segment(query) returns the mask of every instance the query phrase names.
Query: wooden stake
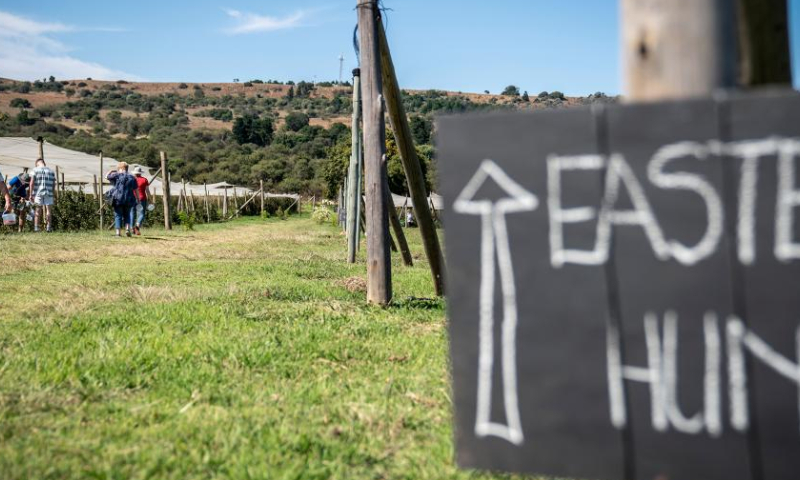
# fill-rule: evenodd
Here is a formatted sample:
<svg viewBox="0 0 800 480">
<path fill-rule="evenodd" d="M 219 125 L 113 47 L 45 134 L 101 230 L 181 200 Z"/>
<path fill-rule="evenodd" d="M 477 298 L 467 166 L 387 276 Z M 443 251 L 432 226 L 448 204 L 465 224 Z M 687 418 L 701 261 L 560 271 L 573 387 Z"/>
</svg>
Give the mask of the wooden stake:
<svg viewBox="0 0 800 480">
<path fill-rule="evenodd" d="M 171 197 L 170 187 L 171 175 L 168 168 L 168 160 L 165 152 L 161 151 L 160 153 L 163 191 L 163 201 L 164 223 L 166 230 L 172 230 L 171 211 L 171 207 L 170 203 Z"/>
<path fill-rule="evenodd" d="M 235 216 L 238 217 L 239 215 L 239 205 L 237 191 L 235 186 L 233 186 L 233 197 L 235 212 Z"/>
<path fill-rule="evenodd" d="M 208 191 L 206 182 L 204 182 L 204 204 L 206 213 L 207 223 L 210 223 L 210 209 L 209 204 Z"/>
<path fill-rule="evenodd" d="M 96 198 L 97 198 L 100 196 L 98 192 L 98 181 L 96 173 L 94 176 L 93 174 L 93 193 Z"/>
<path fill-rule="evenodd" d="M 223 218 L 227 219 L 228 211 L 228 186 L 225 186 L 224 189 L 223 211 Z"/>
<path fill-rule="evenodd" d="M 265 208 L 265 200 L 264 191 L 263 180 L 260 180 L 260 214 L 263 216 Z"/>
<path fill-rule="evenodd" d="M 56 166 L 56 170 L 55 174 L 56 178 L 55 186 L 53 194 L 54 194 L 54 202 L 57 203 L 59 199 L 61 186 L 61 182 L 60 180 L 61 176 L 59 166 Z"/>
<path fill-rule="evenodd" d="M 650 101 L 710 95 L 715 89 L 733 87 L 736 82 L 736 58 L 734 30 L 734 20 L 735 14 L 732 0 L 621 0 L 622 28 L 622 41 L 626 100 Z"/>
<path fill-rule="evenodd" d="M 44 152 L 43 147 L 44 141 L 43 137 L 39 136 L 37 140 L 38 142 L 38 158 L 44 160 Z"/>
<path fill-rule="evenodd" d="M 386 170 L 382 159 L 385 152 L 385 130 L 383 104 L 381 70 L 381 59 L 379 50 L 378 29 L 380 20 L 377 0 L 358 0 L 358 28 L 360 40 L 360 63 L 362 67 L 363 118 L 365 161 L 366 216 L 368 229 L 367 234 L 367 302 L 383 305 L 389 304 L 392 296 L 390 252 L 386 241 L 389 235 L 386 187 Z"/>
<path fill-rule="evenodd" d="M 99 153 L 99 165 L 100 169 L 99 184 L 99 191 L 100 195 L 98 197 L 100 215 L 99 224 L 100 232 L 104 231 L 104 180 L 105 182 L 104 173 L 104 156 L 102 150 Z"/>
<path fill-rule="evenodd" d="M 359 211 L 361 191 L 361 172 L 360 167 L 362 160 L 361 136 L 359 132 L 361 112 L 361 96 L 360 69 L 353 69 L 353 109 L 351 130 L 352 136 L 352 147 L 348 173 L 347 210 L 346 218 L 347 222 L 348 256 L 348 263 L 355 263 L 356 255 L 360 238 L 359 227 Z"/>
<path fill-rule="evenodd" d="M 387 202 L 388 200 L 390 206 L 389 215 L 390 224 L 397 240 L 402 257 L 404 265 L 409 266 L 413 266 L 413 260 L 401 223 L 400 223 L 391 193 L 388 187 L 388 178 L 386 179 L 387 185 L 386 189 L 388 196 Z"/>
<path fill-rule="evenodd" d="M 739 44 L 739 84 L 745 86 L 751 86 L 775 84 L 792 85 L 792 76 L 787 8 L 787 0 L 737 0 L 737 12 Z"/>
<path fill-rule="evenodd" d="M 379 37 L 378 41 L 381 55 L 380 63 L 382 68 L 383 90 L 387 105 L 389 119 L 400 154 L 415 212 L 417 222 L 423 242 L 424 249 L 429 262 L 434 285 L 435 294 L 441 296 L 444 292 L 444 262 L 441 248 L 432 215 L 427 203 L 427 190 L 423 173 L 414 145 L 406 113 L 402 101 L 402 96 L 397 79 L 383 25 L 378 21 L 377 30 Z"/>
</svg>

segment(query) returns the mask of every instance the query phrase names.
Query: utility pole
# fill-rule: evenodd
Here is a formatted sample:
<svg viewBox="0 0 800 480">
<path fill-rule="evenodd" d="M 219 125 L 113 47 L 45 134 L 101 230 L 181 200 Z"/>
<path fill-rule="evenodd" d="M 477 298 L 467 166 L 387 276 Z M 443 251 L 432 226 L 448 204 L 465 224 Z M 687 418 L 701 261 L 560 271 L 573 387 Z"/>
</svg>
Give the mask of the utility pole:
<svg viewBox="0 0 800 480">
<path fill-rule="evenodd" d="M 363 102 L 363 117 L 365 164 L 366 213 L 367 229 L 367 302 L 383 305 L 389 304 L 392 296 L 390 251 L 387 240 L 389 236 L 388 211 L 385 176 L 386 170 L 382 160 L 385 153 L 385 131 L 382 90 L 381 63 L 378 41 L 379 10 L 377 0 L 358 0 L 357 7 L 360 44 Z"/>
</svg>

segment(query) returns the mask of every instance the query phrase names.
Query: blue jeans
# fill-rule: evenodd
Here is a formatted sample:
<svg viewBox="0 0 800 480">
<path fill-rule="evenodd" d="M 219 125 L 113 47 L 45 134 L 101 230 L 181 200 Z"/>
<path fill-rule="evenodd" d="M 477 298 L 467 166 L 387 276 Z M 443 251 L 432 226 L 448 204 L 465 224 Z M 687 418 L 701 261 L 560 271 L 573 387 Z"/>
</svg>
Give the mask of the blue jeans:
<svg viewBox="0 0 800 480">
<path fill-rule="evenodd" d="M 141 201 L 139 206 L 135 207 L 136 209 L 136 226 L 141 227 L 146 217 L 147 211 L 148 202 L 145 200 Z"/>
<path fill-rule="evenodd" d="M 114 214 L 115 228 L 119 230 L 123 228 L 123 224 L 128 226 L 129 228 L 133 226 L 134 212 L 135 205 L 131 206 L 121 205 L 114 205 Z"/>
</svg>

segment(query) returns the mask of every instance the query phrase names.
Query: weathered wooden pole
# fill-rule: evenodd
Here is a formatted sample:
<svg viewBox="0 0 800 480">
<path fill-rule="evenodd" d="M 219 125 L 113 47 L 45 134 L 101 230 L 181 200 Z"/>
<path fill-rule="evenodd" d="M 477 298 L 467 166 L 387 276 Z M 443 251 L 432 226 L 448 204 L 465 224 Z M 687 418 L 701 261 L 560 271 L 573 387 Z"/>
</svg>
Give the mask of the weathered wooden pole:
<svg viewBox="0 0 800 480">
<path fill-rule="evenodd" d="M 362 160 L 362 154 L 360 128 L 361 106 L 361 94 L 360 69 L 353 69 L 353 107 L 351 131 L 352 137 L 352 147 L 348 173 L 347 212 L 346 219 L 347 223 L 348 257 L 348 263 L 355 263 L 360 236 L 359 223 L 359 213 L 361 190 L 361 172 L 360 167 Z"/>
<path fill-rule="evenodd" d="M 228 197 L 228 187 L 227 184 L 224 188 L 224 192 L 223 207 L 222 206 L 223 212 L 223 218 L 227 219 L 228 211 L 228 202 L 229 204 Z"/>
<path fill-rule="evenodd" d="M 54 196 L 54 202 L 58 204 L 60 194 L 61 184 L 60 177 L 61 179 L 60 169 L 58 165 L 56 165 L 55 170 L 55 177 L 56 182 L 55 183 L 55 187 L 53 192 Z"/>
<path fill-rule="evenodd" d="M 98 185 L 97 176 L 95 173 L 93 176 L 93 193 L 97 199 L 100 196 L 98 192 Z"/>
<path fill-rule="evenodd" d="M 207 223 L 210 223 L 210 208 L 209 204 L 208 191 L 206 182 L 205 181 L 203 185 L 204 187 L 204 204 L 206 215 L 206 219 Z"/>
<path fill-rule="evenodd" d="M 165 152 L 161 151 L 160 154 L 163 189 L 163 201 L 164 223 L 166 230 L 172 230 L 171 211 L 171 207 L 170 203 L 171 197 L 170 187 L 171 175 L 168 169 L 168 160 Z"/>
<path fill-rule="evenodd" d="M 388 200 L 390 206 L 389 213 L 390 224 L 397 240 L 397 243 L 405 266 L 413 266 L 413 260 L 401 223 L 400 223 L 391 193 L 388 187 L 388 178 L 387 180 L 387 187 L 386 189 L 388 197 L 387 202 Z"/>
<path fill-rule="evenodd" d="M 265 204 L 265 198 L 263 180 L 260 180 L 260 215 L 264 216 Z"/>
<path fill-rule="evenodd" d="M 736 83 L 735 13 L 734 0 L 621 0 L 622 30 L 622 42 L 626 99 L 634 101 L 649 101 L 704 96 L 718 89 L 734 87 Z"/>
<path fill-rule="evenodd" d="M 392 297 L 390 249 L 387 244 L 389 234 L 387 197 L 386 192 L 386 170 L 382 159 L 385 153 L 385 130 L 382 89 L 381 62 L 378 33 L 380 18 L 377 0 L 358 0 L 358 29 L 360 41 L 360 60 L 362 77 L 365 174 L 367 237 L 367 302 L 383 305 L 388 304 Z"/>
<path fill-rule="evenodd" d="M 239 205 L 237 192 L 235 184 L 233 187 L 233 197 L 235 212 L 235 216 L 238 217 L 239 215 Z"/>
<path fill-rule="evenodd" d="M 444 294 L 444 260 L 433 217 L 427 203 L 427 190 L 424 177 L 419 159 L 415 149 L 406 113 L 402 101 L 402 96 L 394 68 L 388 43 L 382 23 L 378 22 L 377 28 L 378 32 L 384 95 L 386 99 L 389 119 L 398 148 L 406 177 L 426 255 L 428 259 L 433 280 L 435 293 L 440 296 Z"/>
<path fill-rule="evenodd" d="M 737 0 L 737 20 L 739 45 L 739 83 L 743 86 L 753 86 L 775 84 L 791 85 L 792 77 L 787 6 L 787 0 Z"/>
<path fill-rule="evenodd" d="M 43 150 L 44 141 L 43 137 L 39 136 L 37 139 L 38 145 L 38 158 L 44 160 L 44 148 Z"/>
<path fill-rule="evenodd" d="M 100 169 L 99 182 L 99 194 L 98 198 L 100 215 L 99 222 L 99 227 L 101 232 L 104 231 L 104 168 L 104 156 L 102 150 L 99 153 L 99 165 Z"/>
</svg>

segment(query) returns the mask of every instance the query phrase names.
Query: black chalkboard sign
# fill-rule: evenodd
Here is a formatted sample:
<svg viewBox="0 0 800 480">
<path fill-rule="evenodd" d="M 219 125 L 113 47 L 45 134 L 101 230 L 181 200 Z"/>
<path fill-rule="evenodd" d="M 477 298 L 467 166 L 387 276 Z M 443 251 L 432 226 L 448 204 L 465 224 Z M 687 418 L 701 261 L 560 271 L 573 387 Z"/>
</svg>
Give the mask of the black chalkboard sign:
<svg viewBox="0 0 800 480">
<path fill-rule="evenodd" d="M 441 191 L 445 199 L 448 313 L 450 326 L 457 461 L 464 467 L 600 479 L 738 480 L 800 479 L 800 172 L 800 96 L 794 92 L 774 92 L 713 99 L 537 112 L 443 117 L 437 123 Z"/>
</svg>

